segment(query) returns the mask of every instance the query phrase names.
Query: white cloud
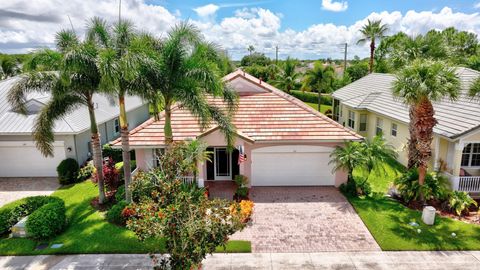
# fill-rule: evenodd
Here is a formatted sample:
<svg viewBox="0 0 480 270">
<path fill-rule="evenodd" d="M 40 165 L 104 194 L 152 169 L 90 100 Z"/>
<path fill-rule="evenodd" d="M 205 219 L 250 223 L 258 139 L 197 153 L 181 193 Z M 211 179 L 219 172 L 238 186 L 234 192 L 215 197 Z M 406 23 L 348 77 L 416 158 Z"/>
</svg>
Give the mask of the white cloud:
<svg viewBox="0 0 480 270">
<path fill-rule="evenodd" d="M 347 10 L 348 6 L 348 2 L 346 1 L 342 1 L 336 2 L 332 0 L 322 0 L 322 9 L 335 12 L 339 12 Z"/>
<path fill-rule="evenodd" d="M 200 17 L 208 17 L 212 16 L 217 12 L 220 7 L 218 5 L 212 4 L 206 4 L 208 5 L 201 6 L 193 9 L 197 14 Z"/>
<path fill-rule="evenodd" d="M 359 29 L 366 23 L 367 19 L 380 19 L 389 26 L 389 35 L 402 30 L 409 35 L 425 34 L 430 29 L 444 29 L 451 26 L 480 35 L 480 13 L 469 13 L 455 12 L 450 8 L 446 7 L 438 11 L 410 11 L 403 13 L 398 11 L 374 13 L 349 25 L 337 25 L 329 23 L 314 24 L 302 30 L 282 29 L 282 15 L 263 8 L 245 8 L 235 11 L 232 16 L 215 20 L 190 20 L 200 28 L 208 40 L 215 42 L 227 50 L 235 60 L 248 53 L 247 47 L 252 44 L 257 51 L 266 53 L 270 58 L 275 56 L 275 46 L 279 46 L 280 57 L 284 58 L 289 55 L 294 57 L 314 59 L 322 57 L 343 58 L 341 44 L 347 42 L 349 46 L 349 59 L 358 54 L 361 58 L 368 56 L 368 44 L 356 45 L 356 41 L 360 38 Z M 54 0 L 11 0 L 9 1 L 0 1 L 0 52 L 24 52 L 31 48 L 42 46 L 53 46 L 55 33 L 62 28 L 70 28 L 67 14 L 71 16 L 75 29 L 83 35 L 85 20 L 94 16 L 100 16 L 112 22 L 117 20 L 118 13 L 118 0 L 107 0 L 99 2 L 95 0 L 72 1 Z M 170 11 L 161 6 L 147 5 L 144 0 L 123 1 L 122 17 L 130 19 L 140 28 L 161 36 L 173 25 L 181 19 L 179 11 Z"/>
<path fill-rule="evenodd" d="M 474 8 L 477 9 L 479 9 L 480 7 L 480 2 L 478 2 L 474 4 Z"/>
</svg>

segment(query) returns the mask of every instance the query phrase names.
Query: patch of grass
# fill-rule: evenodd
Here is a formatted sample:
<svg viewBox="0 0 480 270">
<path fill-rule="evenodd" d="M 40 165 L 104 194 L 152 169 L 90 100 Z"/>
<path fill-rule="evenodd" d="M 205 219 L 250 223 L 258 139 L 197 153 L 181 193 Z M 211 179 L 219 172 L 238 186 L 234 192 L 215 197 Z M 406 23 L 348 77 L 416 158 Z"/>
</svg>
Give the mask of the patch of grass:
<svg viewBox="0 0 480 270">
<path fill-rule="evenodd" d="M 138 240 L 133 232 L 125 228 L 108 223 L 104 217 L 105 213 L 99 212 L 90 206 L 90 202 L 97 194 L 96 187 L 89 181 L 64 187 L 51 194 L 64 200 L 67 210 L 67 214 L 68 224 L 66 230 L 60 235 L 49 240 L 49 244 L 62 243 L 65 245 L 58 249 L 53 249 L 49 248 L 42 250 L 33 250 L 39 243 L 30 239 L 0 239 L 0 255 L 25 255 L 58 254 L 99 253 L 142 253 L 155 252 L 159 253 L 164 252 L 164 240 L 160 238 L 142 242 Z M 251 252 L 250 242 L 246 241 L 232 241 L 227 244 L 226 252 Z"/>
<path fill-rule="evenodd" d="M 437 217 L 434 225 L 430 226 L 423 224 L 421 220 L 421 212 L 414 210 L 408 208 L 395 201 L 388 198 L 377 198 L 367 197 L 365 198 L 348 198 L 367 227 L 379 245 L 383 250 L 476 250 L 480 249 L 480 226 L 459 221 L 448 218 Z M 421 225 L 414 227 L 408 224 L 413 221 Z M 452 237 L 452 233 L 456 233 L 457 237 Z M 422 231 L 420 233 L 416 232 L 418 228 Z"/>
<path fill-rule="evenodd" d="M 320 112 L 324 114 L 327 110 L 332 109 L 332 106 L 331 105 L 327 105 L 323 104 L 322 103 Z M 314 109 L 316 110 L 318 109 L 318 105 L 317 103 L 313 103 L 303 102 L 308 105 Z"/>
<path fill-rule="evenodd" d="M 223 247 L 217 247 L 215 251 L 219 253 L 223 252 L 232 253 L 232 252 L 239 253 L 250 253 L 251 251 L 251 243 L 250 241 L 236 240 L 232 240 L 227 243 L 225 250 Z"/>
<path fill-rule="evenodd" d="M 372 188 L 372 192 L 386 193 L 393 184 L 394 180 L 401 175 L 401 173 L 405 171 L 405 168 L 399 163 L 395 160 L 391 160 L 375 168 L 374 169 L 369 176 L 365 170 L 360 168 L 356 168 L 353 173 L 355 178 L 362 177 L 367 177 L 368 175 L 368 180 Z"/>
</svg>

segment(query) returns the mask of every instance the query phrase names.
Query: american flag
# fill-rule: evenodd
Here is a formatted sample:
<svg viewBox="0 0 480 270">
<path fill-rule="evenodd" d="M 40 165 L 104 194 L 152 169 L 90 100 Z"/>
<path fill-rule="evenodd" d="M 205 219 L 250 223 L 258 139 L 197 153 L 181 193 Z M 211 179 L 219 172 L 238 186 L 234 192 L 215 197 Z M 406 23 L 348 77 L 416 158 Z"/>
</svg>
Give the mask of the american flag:
<svg viewBox="0 0 480 270">
<path fill-rule="evenodd" d="M 236 148 L 239 150 L 238 163 L 239 164 L 245 161 L 246 157 L 245 158 L 244 147 L 243 145 L 240 145 Z"/>
</svg>

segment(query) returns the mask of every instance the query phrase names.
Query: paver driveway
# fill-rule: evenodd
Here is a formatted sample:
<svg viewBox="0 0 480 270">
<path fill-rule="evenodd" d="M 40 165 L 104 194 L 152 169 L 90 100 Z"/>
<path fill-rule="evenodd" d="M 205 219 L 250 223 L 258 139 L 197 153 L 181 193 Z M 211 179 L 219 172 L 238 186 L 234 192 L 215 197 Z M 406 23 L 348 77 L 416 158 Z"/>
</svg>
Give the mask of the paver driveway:
<svg viewBox="0 0 480 270">
<path fill-rule="evenodd" d="M 333 251 L 379 251 L 379 247 L 353 208 L 346 199 L 336 188 L 330 187 L 254 187 L 251 191 L 251 198 L 254 202 L 255 206 L 251 224 L 242 231 L 234 234 L 231 239 L 248 240 L 252 242 L 252 252 L 310 252 Z"/>
<path fill-rule="evenodd" d="M 55 178 L 0 178 L 0 207 L 3 205 L 16 200 L 22 198 L 30 196 L 43 195 L 49 195 L 55 191 L 59 186 L 58 180 Z"/>
</svg>

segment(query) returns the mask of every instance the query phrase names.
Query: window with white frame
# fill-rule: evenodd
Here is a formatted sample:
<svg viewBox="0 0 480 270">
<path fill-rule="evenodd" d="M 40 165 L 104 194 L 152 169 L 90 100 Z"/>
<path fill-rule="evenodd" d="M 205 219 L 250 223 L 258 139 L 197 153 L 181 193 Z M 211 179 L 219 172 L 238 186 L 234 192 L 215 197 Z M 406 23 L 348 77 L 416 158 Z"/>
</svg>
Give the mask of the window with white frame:
<svg viewBox="0 0 480 270">
<path fill-rule="evenodd" d="M 352 128 L 353 130 L 355 127 L 355 112 L 351 111 L 349 111 L 348 118 L 348 127 Z"/>
<path fill-rule="evenodd" d="M 120 131 L 119 117 L 118 119 L 117 117 L 114 121 L 114 128 L 115 134 L 118 134 Z"/>
<path fill-rule="evenodd" d="M 367 131 L 367 114 L 360 114 L 359 127 L 359 131 Z"/>
<path fill-rule="evenodd" d="M 335 99 L 333 101 L 333 116 L 335 121 L 339 121 L 340 117 L 340 104 L 339 100 Z"/>
<path fill-rule="evenodd" d="M 376 120 L 376 135 L 379 135 L 383 134 L 383 119 L 377 117 Z"/>
<path fill-rule="evenodd" d="M 461 166 L 472 167 L 476 167 L 480 166 L 480 143 L 472 143 L 465 145 L 462 155 Z"/>
<path fill-rule="evenodd" d="M 397 137 L 397 131 L 398 127 L 396 123 L 392 123 L 391 126 L 391 136 L 396 137 Z"/>
</svg>

